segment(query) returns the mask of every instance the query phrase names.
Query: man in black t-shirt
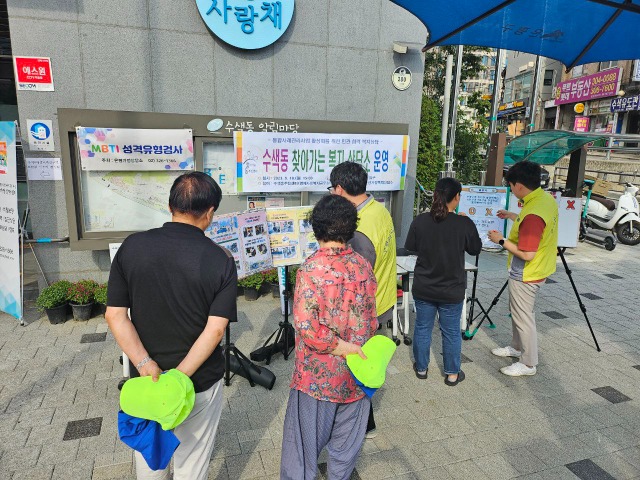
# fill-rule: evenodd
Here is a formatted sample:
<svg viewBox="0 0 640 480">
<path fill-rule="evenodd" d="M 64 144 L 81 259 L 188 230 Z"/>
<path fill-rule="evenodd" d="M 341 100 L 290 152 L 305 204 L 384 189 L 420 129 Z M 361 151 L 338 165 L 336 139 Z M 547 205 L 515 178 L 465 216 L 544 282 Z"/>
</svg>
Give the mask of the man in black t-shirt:
<svg viewBox="0 0 640 480">
<path fill-rule="evenodd" d="M 196 399 L 192 413 L 173 431 L 181 443 L 174 453 L 174 471 L 177 478 L 206 479 L 223 401 L 221 380 L 224 374 L 224 361 L 220 342 L 228 322 L 236 320 L 236 302 L 237 274 L 234 259 L 229 253 L 203 235 L 221 201 L 221 190 L 214 180 L 200 172 L 191 172 L 178 177 L 171 188 L 169 202 L 172 220 L 159 228 L 131 235 L 123 243 L 113 261 L 109 279 L 106 319 L 117 342 L 132 363 L 131 376 L 152 376 L 155 382 L 162 371 L 175 368 L 189 376 L 194 384 Z M 148 478 L 153 474 L 140 454 L 136 452 L 137 479 Z"/>
</svg>

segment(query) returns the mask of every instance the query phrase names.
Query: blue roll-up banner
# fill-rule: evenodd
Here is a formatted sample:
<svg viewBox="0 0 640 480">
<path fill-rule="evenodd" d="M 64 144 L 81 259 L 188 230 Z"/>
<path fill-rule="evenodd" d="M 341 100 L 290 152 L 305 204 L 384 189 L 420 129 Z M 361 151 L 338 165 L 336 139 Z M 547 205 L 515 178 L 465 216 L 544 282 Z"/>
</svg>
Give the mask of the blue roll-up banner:
<svg viewBox="0 0 640 480">
<path fill-rule="evenodd" d="M 19 224 L 17 186 L 16 137 L 15 122 L 0 122 L 0 310 L 5 312 L 22 321 L 22 306 L 20 272 L 19 237 Z"/>
</svg>

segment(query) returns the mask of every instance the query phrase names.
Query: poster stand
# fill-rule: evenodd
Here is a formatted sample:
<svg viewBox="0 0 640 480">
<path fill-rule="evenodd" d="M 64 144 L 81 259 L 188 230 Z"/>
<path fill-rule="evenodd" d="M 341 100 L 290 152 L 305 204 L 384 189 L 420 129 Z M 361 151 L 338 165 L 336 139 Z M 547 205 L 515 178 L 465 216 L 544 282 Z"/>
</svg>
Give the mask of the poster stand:
<svg viewBox="0 0 640 480">
<path fill-rule="evenodd" d="M 466 300 L 470 303 L 465 331 L 462 334 L 462 340 L 468 340 L 472 339 L 485 317 L 489 322 L 489 328 L 493 329 L 497 328 L 489 316 L 489 312 L 493 306 L 493 304 L 487 311 L 485 309 L 476 295 L 477 281 L 479 266 L 479 255 L 476 255 L 475 264 L 475 268 L 473 271 L 473 280 L 471 297 Z M 484 316 L 478 327 L 475 328 L 472 334 L 469 334 L 469 328 L 472 323 L 484 313 Z M 475 318 L 474 316 L 474 306 L 477 304 L 481 311 Z"/>
</svg>

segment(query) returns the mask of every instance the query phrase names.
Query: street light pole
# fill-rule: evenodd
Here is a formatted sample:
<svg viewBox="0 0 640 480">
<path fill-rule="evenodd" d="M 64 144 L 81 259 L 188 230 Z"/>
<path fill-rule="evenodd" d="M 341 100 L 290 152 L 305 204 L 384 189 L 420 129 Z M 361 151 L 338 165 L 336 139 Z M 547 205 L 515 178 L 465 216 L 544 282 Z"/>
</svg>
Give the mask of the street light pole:
<svg viewBox="0 0 640 480">
<path fill-rule="evenodd" d="M 463 52 L 463 45 L 458 46 L 456 65 L 456 74 L 453 98 L 453 109 L 451 123 L 451 128 L 449 138 L 449 147 L 448 158 L 446 162 L 445 169 L 449 175 L 453 170 L 453 169 L 455 138 L 457 121 L 458 107 L 458 99 L 460 91 L 461 75 Z"/>
<path fill-rule="evenodd" d="M 443 107 L 442 127 L 441 134 L 441 141 L 445 158 L 447 154 L 447 137 L 449 126 L 449 114 L 451 95 L 452 72 L 453 68 L 453 55 L 448 55 L 446 60 L 445 83 Z"/>
</svg>

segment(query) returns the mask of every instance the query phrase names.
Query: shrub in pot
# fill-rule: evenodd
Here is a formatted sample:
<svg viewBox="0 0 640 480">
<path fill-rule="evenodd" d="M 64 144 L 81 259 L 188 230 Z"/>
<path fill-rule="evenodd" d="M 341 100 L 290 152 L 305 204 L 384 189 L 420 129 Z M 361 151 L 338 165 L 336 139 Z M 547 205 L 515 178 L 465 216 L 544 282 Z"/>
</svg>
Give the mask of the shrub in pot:
<svg viewBox="0 0 640 480">
<path fill-rule="evenodd" d="M 98 285 L 95 290 L 94 295 L 94 301 L 97 308 L 96 309 L 98 314 L 104 314 L 106 309 L 107 297 L 107 284 L 103 283 Z"/>
<path fill-rule="evenodd" d="M 90 280 L 82 280 L 73 284 L 69 289 L 68 299 L 72 307 L 74 319 L 79 320 L 90 320 L 93 307 L 95 291 L 98 286 L 97 282 Z"/>
<path fill-rule="evenodd" d="M 259 290 L 262 285 L 263 281 L 263 277 L 261 273 L 256 273 L 239 280 L 238 283 L 239 286 L 243 287 L 244 291 L 244 296 L 246 300 L 251 301 L 256 300 L 259 296 Z"/>
<path fill-rule="evenodd" d="M 273 298 L 279 298 L 279 288 L 278 269 L 274 268 L 263 272 L 263 282 L 269 286 L 269 289 L 272 294 Z"/>
<path fill-rule="evenodd" d="M 54 324 L 65 323 L 67 315 L 68 291 L 72 283 L 64 280 L 53 283 L 49 286 L 43 289 L 36 300 L 36 305 L 39 311 L 46 313 L 50 323 Z"/>
</svg>

